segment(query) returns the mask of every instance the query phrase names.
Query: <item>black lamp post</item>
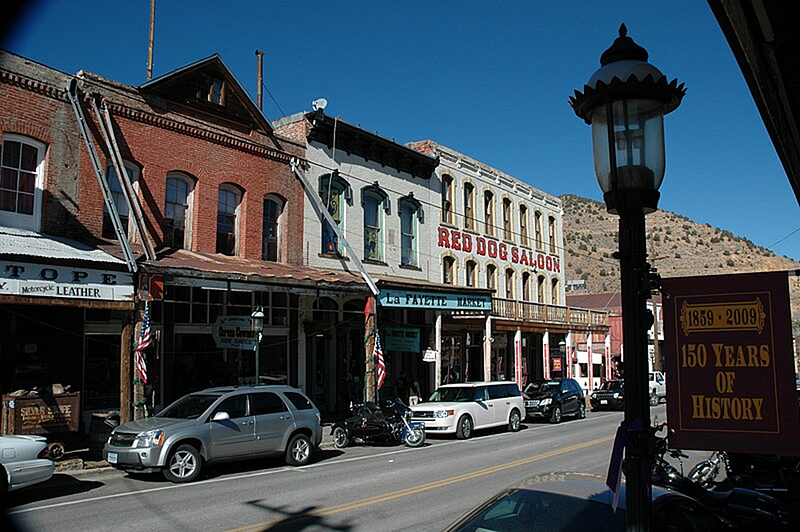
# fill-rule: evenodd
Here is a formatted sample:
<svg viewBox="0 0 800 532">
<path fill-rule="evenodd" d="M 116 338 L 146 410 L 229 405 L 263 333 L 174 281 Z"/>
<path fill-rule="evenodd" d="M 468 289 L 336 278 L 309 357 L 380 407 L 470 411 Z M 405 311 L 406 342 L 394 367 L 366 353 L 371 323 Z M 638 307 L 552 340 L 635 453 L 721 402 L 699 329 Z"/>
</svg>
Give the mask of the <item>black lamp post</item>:
<svg viewBox="0 0 800 532">
<path fill-rule="evenodd" d="M 255 344 L 255 385 L 259 384 L 260 345 L 260 341 L 261 343 L 265 315 L 262 307 L 258 307 L 251 313 L 252 325 L 252 330 L 256 333 L 255 336 L 256 343 Z"/>
<path fill-rule="evenodd" d="M 648 391 L 647 332 L 653 322 L 645 304 L 651 292 L 649 265 L 646 261 L 645 215 L 656 210 L 665 167 L 663 116 L 678 107 L 686 91 L 676 78 L 670 82 L 657 68 L 647 62 L 648 53 L 627 36 L 627 28 L 622 23 L 617 40 L 600 57 L 601 68 L 593 74 L 581 93 L 577 91 L 569 101 L 577 115 L 592 126 L 592 134 L 595 172 L 609 213 L 619 215 L 619 251 L 615 256 L 620 260 L 623 325 L 623 340 L 626 352 L 625 371 L 625 454 L 627 530 L 650 530 L 652 521 L 649 437 L 650 416 Z"/>
</svg>

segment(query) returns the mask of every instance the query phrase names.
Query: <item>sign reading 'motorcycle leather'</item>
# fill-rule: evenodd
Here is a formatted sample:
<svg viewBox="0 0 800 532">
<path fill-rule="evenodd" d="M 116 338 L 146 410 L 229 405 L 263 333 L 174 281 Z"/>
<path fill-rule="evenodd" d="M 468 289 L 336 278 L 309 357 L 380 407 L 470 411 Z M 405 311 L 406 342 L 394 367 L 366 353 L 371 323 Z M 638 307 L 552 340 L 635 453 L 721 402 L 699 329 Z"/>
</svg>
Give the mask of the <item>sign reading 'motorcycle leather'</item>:
<svg viewBox="0 0 800 532">
<path fill-rule="evenodd" d="M 760 273 L 663 279 L 665 353 L 668 392 L 667 403 L 671 446 L 686 449 L 720 450 L 766 454 L 800 454 L 800 417 L 796 396 L 787 272 L 768 272 Z"/>
</svg>

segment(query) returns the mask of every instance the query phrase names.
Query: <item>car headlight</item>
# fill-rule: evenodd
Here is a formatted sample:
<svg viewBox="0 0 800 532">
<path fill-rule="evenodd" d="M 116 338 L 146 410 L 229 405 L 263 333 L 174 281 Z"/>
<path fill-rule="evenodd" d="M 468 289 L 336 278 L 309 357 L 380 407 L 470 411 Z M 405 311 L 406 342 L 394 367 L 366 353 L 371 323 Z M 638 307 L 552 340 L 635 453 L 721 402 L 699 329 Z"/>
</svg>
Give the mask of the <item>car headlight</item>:
<svg viewBox="0 0 800 532">
<path fill-rule="evenodd" d="M 552 403 L 552 398 L 548 398 L 541 400 L 539 404 L 541 405 L 539 406 L 546 406 Z"/>
<path fill-rule="evenodd" d="M 132 448 L 144 448 L 157 447 L 162 445 L 164 440 L 164 432 L 161 430 L 153 430 L 138 434 L 133 443 Z"/>
<path fill-rule="evenodd" d="M 617 392 L 616 391 L 613 395 L 613 396 L 614 399 L 618 399 L 620 396 L 621 395 Z"/>
<path fill-rule="evenodd" d="M 592 393 L 591 396 L 592 399 L 596 399 L 597 396 L 596 393 Z"/>
<path fill-rule="evenodd" d="M 436 410 L 438 411 L 434 411 L 433 416 L 435 418 L 446 418 L 446 417 L 454 415 L 454 410 Z"/>
</svg>

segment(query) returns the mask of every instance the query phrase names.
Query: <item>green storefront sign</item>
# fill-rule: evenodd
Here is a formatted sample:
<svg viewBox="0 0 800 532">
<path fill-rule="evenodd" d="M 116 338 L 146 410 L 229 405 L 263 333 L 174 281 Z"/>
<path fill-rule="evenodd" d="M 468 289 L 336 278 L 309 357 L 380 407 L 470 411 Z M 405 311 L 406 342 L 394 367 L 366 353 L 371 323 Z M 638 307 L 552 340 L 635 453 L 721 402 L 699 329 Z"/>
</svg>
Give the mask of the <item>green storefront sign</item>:
<svg viewBox="0 0 800 532">
<path fill-rule="evenodd" d="M 439 293 L 415 291 L 383 289 L 380 293 L 379 300 L 380 305 L 386 307 L 395 307 L 429 309 L 490 311 L 492 307 L 492 300 L 490 295 L 474 295 Z"/>
<path fill-rule="evenodd" d="M 414 328 L 387 327 L 384 332 L 384 345 L 386 350 L 410 352 L 418 353 L 420 350 L 420 329 Z"/>
</svg>

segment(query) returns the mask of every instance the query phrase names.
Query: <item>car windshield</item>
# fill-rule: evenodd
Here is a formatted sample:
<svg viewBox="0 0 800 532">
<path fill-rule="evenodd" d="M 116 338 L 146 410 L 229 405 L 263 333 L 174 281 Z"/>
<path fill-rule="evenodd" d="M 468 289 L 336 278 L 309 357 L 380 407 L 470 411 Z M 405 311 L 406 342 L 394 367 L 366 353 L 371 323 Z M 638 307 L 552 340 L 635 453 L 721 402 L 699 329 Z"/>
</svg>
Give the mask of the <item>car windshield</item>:
<svg viewBox="0 0 800 532">
<path fill-rule="evenodd" d="M 607 381 L 602 383 L 599 389 L 602 390 L 618 390 L 623 388 L 623 381 Z"/>
<path fill-rule="evenodd" d="M 181 398 L 170 405 L 157 415 L 157 417 L 180 419 L 196 419 L 206 411 L 212 403 L 218 399 L 221 395 L 217 394 L 191 394 Z"/>
<path fill-rule="evenodd" d="M 533 393 L 552 392 L 558 392 L 560 389 L 560 381 L 541 381 L 529 383 L 526 387 L 524 391 L 527 394 Z"/>
<path fill-rule="evenodd" d="M 436 390 L 431 396 L 429 400 L 431 402 L 468 402 L 473 400 L 473 387 L 443 387 Z"/>
</svg>

